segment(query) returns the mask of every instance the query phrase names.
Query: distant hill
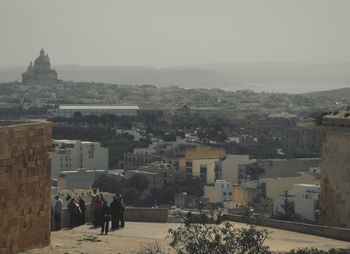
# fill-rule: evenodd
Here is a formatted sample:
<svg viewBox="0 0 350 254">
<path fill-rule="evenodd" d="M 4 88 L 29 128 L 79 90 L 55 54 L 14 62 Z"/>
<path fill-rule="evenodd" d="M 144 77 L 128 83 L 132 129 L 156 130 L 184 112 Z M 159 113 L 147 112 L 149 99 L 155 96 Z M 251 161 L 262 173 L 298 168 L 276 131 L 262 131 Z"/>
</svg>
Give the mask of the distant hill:
<svg viewBox="0 0 350 254">
<path fill-rule="evenodd" d="M 136 67 L 110 67 L 78 66 L 57 66 L 56 69 L 60 79 L 68 81 L 80 81 L 110 83 L 123 84 L 150 84 L 160 86 L 167 86 L 176 85 L 181 87 L 192 88 L 200 87 L 207 88 L 240 89 L 247 88 L 259 91 L 297 93 L 301 93 L 340 88 L 346 87 L 350 87 L 350 63 L 338 64 L 309 64 L 287 63 L 219 63 L 217 64 L 212 64 L 166 68 Z M 0 82 L 8 82 L 16 80 L 21 80 L 21 74 L 27 67 L 0 68 Z"/>
<path fill-rule="evenodd" d="M 297 93 L 311 92 L 336 88 L 350 87 L 350 63 L 332 64 L 311 64 L 289 63 L 221 63 L 217 64 L 211 64 L 198 66 L 198 68 L 210 69 L 215 71 L 220 75 L 230 80 L 234 79 L 236 82 L 248 84 L 255 87 L 255 90 L 280 92 Z"/>
<path fill-rule="evenodd" d="M 345 99 L 350 100 L 350 88 L 341 88 L 339 89 L 329 90 L 316 92 L 308 93 L 304 94 L 311 97 L 325 97 L 336 100 L 341 99 Z"/>
<path fill-rule="evenodd" d="M 111 83 L 120 84 L 150 84 L 158 86 L 169 86 L 176 85 L 182 87 L 203 87 L 207 88 L 216 87 L 235 87 L 235 83 L 211 70 L 190 68 L 176 69 L 165 68 L 161 69 L 145 67 L 104 67 L 82 66 L 58 66 L 54 68 L 57 70 L 59 78 L 66 81 Z M 10 82 L 16 80 L 21 80 L 21 74 L 27 67 L 0 68 L 0 82 Z"/>
</svg>

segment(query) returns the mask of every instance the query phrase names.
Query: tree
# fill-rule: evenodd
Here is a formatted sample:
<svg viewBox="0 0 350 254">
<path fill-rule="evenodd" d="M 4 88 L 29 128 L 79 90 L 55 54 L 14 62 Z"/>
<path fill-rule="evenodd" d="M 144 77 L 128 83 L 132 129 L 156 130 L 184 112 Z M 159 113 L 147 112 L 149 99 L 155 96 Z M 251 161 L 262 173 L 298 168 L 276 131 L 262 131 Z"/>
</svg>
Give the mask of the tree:
<svg viewBox="0 0 350 254">
<path fill-rule="evenodd" d="M 125 179 L 119 176 L 113 175 L 106 175 L 104 174 L 96 178 L 92 186 L 94 188 L 98 188 L 100 191 L 114 193 L 124 194 L 126 190 L 126 183 Z"/>
<path fill-rule="evenodd" d="M 256 163 L 250 164 L 247 165 L 245 169 L 245 177 L 246 177 L 252 180 L 256 180 L 259 179 L 262 174 L 266 172 L 265 171 L 264 167 L 261 163 L 257 162 Z"/>
<path fill-rule="evenodd" d="M 283 210 L 282 212 L 278 211 L 275 216 L 276 219 L 292 221 L 305 221 L 301 215 L 296 213 L 295 212 L 295 207 L 294 202 L 291 201 L 287 198 L 291 196 L 289 196 L 288 191 L 285 191 L 284 198 L 284 202 L 281 206 Z"/>
<path fill-rule="evenodd" d="M 172 133 L 168 133 L 163 136 L 163 140 L 166 142 L 169 142 L 176 141 L 176 134 Z"/>
<path fill-rule="evenodd" d="M 137 174 L 131 177 L 131 178 L 127 180 L 128 187 L 131 188 L 135 188 L 139 193 L 140 194 L 147 189 L 150 183 L 146 176 L 145 176 L 141 174 Z"/>
<path fill-rule="evenodd" d="M 135 188 L 128 188 L 125 193 L 124 196 L 124 200 L 127 205 L 132 205 L 137 206 L 140 202 L 140 195 L 139 191 Z"/>
<path fill-rule="evenodd" d="M 73 118 L 74 118 L 78 120 L 81 120 L 83 117 L 82 113 L 80 111 L 76 111 L 75 113 L 74 111 Z"/>
</svg>

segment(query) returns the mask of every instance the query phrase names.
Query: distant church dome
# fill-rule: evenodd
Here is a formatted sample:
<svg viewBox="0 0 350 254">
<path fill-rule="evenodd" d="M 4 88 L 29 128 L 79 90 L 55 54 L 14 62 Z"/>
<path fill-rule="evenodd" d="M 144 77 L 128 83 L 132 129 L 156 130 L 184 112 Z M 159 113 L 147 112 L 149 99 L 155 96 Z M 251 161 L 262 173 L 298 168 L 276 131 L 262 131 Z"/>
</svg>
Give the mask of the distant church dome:
<svg viewBox="0 0 350 254">
<path fill-rule="evenodd" d="M 56 71 L 52 69 L 51 68 L 50 60 L 47 54 L 46 55 L 43 49 L 40 50 L 40 55 L 35 59 L 34 64 L 30 63 L 27 69 L 23 74 L 22 72 L 22 83 L 25 84 L 55 84 L 58 82 L 57 75 Z"/>
<path fill-rule="evenodd" d="M 34 62 L 34 66 L 41 67 L 45 67 L 50 68 L 50 60 L 47 54 L 46 56 L 45 53 L 43 49 L 41 49 L 39 57 L 36 58 Z"/>
</svg>

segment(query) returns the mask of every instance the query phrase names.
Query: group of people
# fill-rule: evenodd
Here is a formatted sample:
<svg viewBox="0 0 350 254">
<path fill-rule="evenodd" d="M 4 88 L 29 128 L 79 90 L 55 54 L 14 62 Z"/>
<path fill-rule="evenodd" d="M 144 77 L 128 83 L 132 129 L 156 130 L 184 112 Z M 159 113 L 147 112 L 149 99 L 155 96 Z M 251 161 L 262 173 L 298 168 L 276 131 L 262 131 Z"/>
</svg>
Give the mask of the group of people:
<svg viewBox="0 0 350 254">
<path fill-rule="evenodd" d="M 85 200 L 79 194 L 78 198 L 72 197 L 68 194 L 66 198 L 67 203 L 67 207 L 69 216 L 69 228 L 71 228 L 85 224 L 86 212 Z M 57 194 L 55 197 L 55 201 L 52 208 L 53 215 L 54 221 L 53 229 L 56 230 L 60 230 L 61 228 L 61 222 L 63 207 L 63 202 L 59 197 Z"/>
<path fill-rule="evenodd" d="M 113 200 L 109 205 L 106 199 L 104 198 L 102 193 L 98 194 L 96 189 L 94 189 L 93 192 L 88 194 L 91 198 L 91 207 L 92 223 L 95 228 L 101 227 L 101 234 L 108 234 L 110 227 L 110 221 L 111 223 L 111 230 L 116 230 L 125 226 L 124 219 L 124 214 L 125 208 L 123 200 L 122 195 L 117 195 L 113 196 Z M 68 194 L 66 198 L 68 215 L 69 215 L 69 228 L 74 228 L 74 227 L 82 225 L 86 223 L 86 208 L 85 201 L 80 194 L 78 197 L 72 197 Z M 63 207 L 63 201 L 56 194 L 55 200 L 52 206 L 53 222 L 53 230 L 61 230 L 61 222 Z"/>
<path fill-rule="evenodd" d="M 120 228 L 124 228 L 125 223 L 124 222 L 124 211 L 125 209 L 123 199 L 121 195 L 115 195 L 110 205 L 108 203 L 104 198 L 102 194 L 97 194 L 97 190 L 95 188 L 90 196 L 92 197 L 91 202 L 91 206 L 93 218 L 92 222 L 95 228 L 101 227 L 101 234 L 108 234 L 110 220 L 112 223 L 111 230 L 116 230 Z"/>
<path fill-rule="evenodd" d="M 67 203 L 67 207 L 69 216 L 69 228 L 73 228 L 85 224 L 86 208 L 85 203 L 85 201 L 79 194 L 78 198 L 72 197 L 68 195 L 66 198 Z"/>
</svg>

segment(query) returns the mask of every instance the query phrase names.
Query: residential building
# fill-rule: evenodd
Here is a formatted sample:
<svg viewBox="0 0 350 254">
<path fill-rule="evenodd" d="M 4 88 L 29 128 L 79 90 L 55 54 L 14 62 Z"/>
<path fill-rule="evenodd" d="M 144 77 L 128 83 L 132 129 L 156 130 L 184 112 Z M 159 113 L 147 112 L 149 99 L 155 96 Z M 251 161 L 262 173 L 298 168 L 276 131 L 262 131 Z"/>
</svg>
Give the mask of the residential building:
<svg viewBox="0 0 350 254">
<path fill-rule="evenodd" d="M 65 117 L 70 118 L 76 116 L 83 116 L 94 115 L 99 116 L 108 114 L 118 116 L 137 116 L 137 111 L 138 113 L 139 108 L 138 106 L 116 105 L 106 104 L 108 105 L 80 104 L 73 104 L 69 105 L 59 105 L 59 107 L 55 109 L 50 109 L 48 113 L 48 117 Z"/>
<path fill-rule="evenodd" d="M 134 170 L 138 168 L 140 166 L 147 166 L 149 162 L 150 163 L 155 161 L 159 161 L 161 159 L 159 155 L 156 153 L 156 149 L 157 143 L 153 143 L 148 146 L 149 147 L 141 148 L 136 148 L 132 151 L 134 152 L 125 153 L 124 156 L 124 160 L 120 163 L 120 167 L 129 170 Z"/>
<path fill-rule="evenodd" d="M 174 181 L 176 177 L 176 172 L 172 165 L 168 163 L 166 163 L 162 161 L 155 161 L 157 162 L 150 163 L 146 166 L 141 166 L 137 168 L 140 171 L 145 172 L 158 173 L 157 178 L 162 186 L 163 186 Z"/>
<path fill-rule="evenodd" d="M 318 214 L 320 198 L 320 186 L 313 184 L 293 184 L 292 189 L 276 197 L 273 202 L 273 208 L 275 213 L 284 213 L 283 205 L 285 205 L 286 201 L 292 203 L 294 207 L 295 214 L 301 216 L 301 219 L 303 219 L 314 222 L 318 222 L 318 218 L 319 218 Z"/>
<path fill-rule="evenodd" d="M 88 169 L 97 169 L 106 170 L 109 168 L 108 163 L 108 148 L 103 148 L 99 142 L 94 142 L 75 140 L 54 140 L 52 144 L 52 151 L 50 152 L 51 164 L 51 174 L 53 178 L 58 178 L 61 171 L 73 171 L 81 168 Z"/>
<path fill-rule="evenodd" d="M 219 164 L 220 160 L 225 156 L 225 149 L 216 149 L 204 147 L 200 147 L 195 149 L 187 149 L 185 153 L 185 158 L 179 160 L 179 164 L 180 172 L 189 177 L 195 177 L 201 179 L 208 184 L 216 183 L 215 182 L 216 179 L 220 179 Z"/>
<path fill-rule="evenodd" d="M 282 148 L 283 152 L 291 156 L 305 155 L 312 156 L 320 156 L 322 143 L 321 140 L 321 132 L 320 128 L 315 126 L 314 122 L 298 122 L 295 127 L 290 128 L 286 134 L 281 137 Z"/>
<path fill-rule="evenodd" d="M 179 193 L 175 195 L 174 204 L 176 207 L 181 208 L 198 208 L 200 203 L 200 199 L 198 197 L 191 195 L 190 195 L 185 192 L 181 193 Z"/>
<path fill-rule="evenodd" d="M 134 141 L 140 141 L 142 134 L 141 136 L 141 131 L 138 129 L 126 129 L 128 130 L 122 129 L 116 129 L 116 134 L 123 135 L 127 134 L 128 135 L 132 136 Z"/>
<path fill-rule="evenodd" d="M 235 155 L 227 154 L 220 162 L 220 167 L 219 171 L 221 172 L 221 179 L 234 183 L 239 183 L 240 181 L 240 165 L 246 165 L 251 164 L 256 162 L 256 160 L 254 159 L 250 159 L 249 155 Z"/>
<path fill-rule="evenodd" d="M 259 188 L 258 190 L 257 186 L 247 186 L 239 184 L 233 184 L 233 201 L 236 205 L 236 207 L 243 206 L 253 203 L 254 199 L 258 194 L 259 192 Z"/>
<path fill-rule="evenodd" d="M 294 194 L 295 198 L 295 213 L 300 215 L 304 218 L 311 221 L 317 222 L 319 217 L 317 213 L 319 208 L 320 196 L 320 185 L 310 184 L 294 184 L 293 186 L 292 193 Z"/>
<path fill-rule="evenodd" d="M 231 201 L 233 200 L 233 195 L 232 191 L 233 191 L 232 187 L 232 183 L 224 180 L 216 180 L 214 184 L 210 185 L 206 185 L 204 188 L 204 197 L 208 199 L 210 203 L 221 203 Z"/>
<path fill-rule="evenodd" d="M 301 172 L 309 172 L 311 168 L 319 166 L 321 162 L 321 158 L 291 158 L 289 159 L 269 159 L 261 160 L 262 165 L 264 169 L 264 173 L 260 177 L 265 178 L 290 177 L 294 177 L 296 173 Z"/>
<path fill-rule="evenodd" d="M 197 146 L 196 144 L 188 143 L 184 140 L 178 140 L 180 141 L 168 142 L 154 142 L 147 147 L 143 148 L 136 148 L 131 152 L 124 154 L 124 160 L 120 164 L 120 168 L 131 169 L 136 169 L 140 166 L 147 166 L 150 162 L 162 161 L 171 164 L 174 169 L 178 171 L 179 169 L 179 160 L 185 157 L 185 153 L 186 149 L 193 148 Z"/>
<path fill-rule="evenodd" d="M 273 200 L 287 191 L 291 190 L 294 184 L 319 184 L 319 178 L 318 180 L 314 173 L 299 173 L 295 175 L 297 176 L 289 177 L 267 178 L 260 178 L 258 182 L 259 182 L 259 186 L 260 184 L 264 190 L 265 197 L 270 199 Z"/>
</svg>

